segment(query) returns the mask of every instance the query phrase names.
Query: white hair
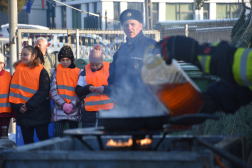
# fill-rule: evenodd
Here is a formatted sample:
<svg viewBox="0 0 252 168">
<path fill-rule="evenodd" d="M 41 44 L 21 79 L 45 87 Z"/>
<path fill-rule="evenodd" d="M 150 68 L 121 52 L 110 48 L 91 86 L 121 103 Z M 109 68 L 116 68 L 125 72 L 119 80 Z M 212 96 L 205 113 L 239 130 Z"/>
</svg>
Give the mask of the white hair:
<svg viewBox="0 0 252 168">
<path fill-rule="evenodd" d="M 48 44 L 47 39 L 43 37 L 40 37 L 36 39 L 36 45 L 39 40 L 43 40 L 46 44 L 47 46 Z"/>
</svg>

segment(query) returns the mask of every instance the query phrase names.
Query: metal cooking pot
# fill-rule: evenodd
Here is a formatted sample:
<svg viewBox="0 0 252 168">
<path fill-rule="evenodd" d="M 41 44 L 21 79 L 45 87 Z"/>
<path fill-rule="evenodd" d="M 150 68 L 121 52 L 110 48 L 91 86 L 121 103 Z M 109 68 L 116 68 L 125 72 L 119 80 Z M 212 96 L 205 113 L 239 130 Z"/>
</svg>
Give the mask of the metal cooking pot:
<svg viewBox="0 0 252 168">
<path fill-rule="evenodd" d="M 201 123 L 203 122 L 207 119 L 218 119 L 219 117 L 215 115 L 205 114 L 199 113 L 201 114 L 181 115 L 183 116 L 173 117 L 169 117 L 169 115 L 165 115 L 149 117 L 99 117 L 99 122 L 100 120 L 101 125 L 105 127 L 105 130 L 112 131 L 126 131 L 131 130 L 129 131 L 136 130 L 160 130 L 162 129 L 164 124 L 186 125 L 202 124 Z"/>
</svg>

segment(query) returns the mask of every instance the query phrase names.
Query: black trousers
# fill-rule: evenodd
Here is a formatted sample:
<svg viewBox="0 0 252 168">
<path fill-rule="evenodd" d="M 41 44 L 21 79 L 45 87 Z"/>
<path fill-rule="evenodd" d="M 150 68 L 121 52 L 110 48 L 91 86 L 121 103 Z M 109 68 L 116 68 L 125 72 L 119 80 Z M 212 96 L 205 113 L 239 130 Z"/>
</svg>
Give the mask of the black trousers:
<svg viewBox="0 0 252 168">
<path fill-rule="evenodd" d="M 54 123 L 54 137 L 63 137 L 63 133 L 64 127 L 66 123 L 69 123 L 69 127 L 70 129 L 74 128 L 78 128 L 78 122 L 66 120 L 60 120 L 62 121 L 58 121 Z"/>
<path fill-rule="evenodd" d="M 33 137 L 34 135 L 34 128 L 36 131 L 36 133 L 39 140 L 42 141 L 48 139 L 50 139 L 48 131 L 48 128 L 49 124 L 44 124 L 46 125 L 32 126 L 27 127 L 21 126 L 21 128 L 23 139 L 25 144 L 33 143 L 34 141 Z"/>
<path fill-rule="evenodd" d="M 98 112 L 96 111 L 86 111 L 84 108 L 82 119 L 82 128 L 95 127 L 101 126 L 98 117 L 99 119 L 98 115 Z"/>
</svg>

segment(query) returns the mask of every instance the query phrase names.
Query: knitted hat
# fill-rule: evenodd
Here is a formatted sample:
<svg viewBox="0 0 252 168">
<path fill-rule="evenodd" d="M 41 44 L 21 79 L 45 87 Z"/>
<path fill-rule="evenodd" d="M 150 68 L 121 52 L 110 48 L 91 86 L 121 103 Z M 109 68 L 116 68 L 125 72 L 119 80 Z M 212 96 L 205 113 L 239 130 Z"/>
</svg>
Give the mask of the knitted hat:
<svg viewBox="0 0 252 168">
<path fill-rule="evenodd" d="M 103 63 L 103 59 L 101 47 L 98 43 L 97 45 L 95 45 L 93 50 L 90 51 L 89 60 L 90 63 Z"/>
<path fill-rule="evenodd" d="M 3 62 L 5 64 L 4 56 L 1 52 L 0 54 L 0 62 Z"/>
<path fill-rule="evenodd" d="M 72 60 L 72 63 L 74 61 L 74 57 L 71 47 L 67 46 L 63 46 L 60 50 L 58 54 L 58 61 L 61 62 L 59 61 L 63 58 L 68 58 Z"/>
<path fill-rule="evenodd" d="M 130 19 L 136 20 L 140 22 L 141 23 L 143 23 L 143 14 L 138 10 L 132 9 L 128 9 L 126 10 L 125 10 L 121 13 L 120 18 L 121 25 L 123 25 L 124 22 Z"/>
</svg>

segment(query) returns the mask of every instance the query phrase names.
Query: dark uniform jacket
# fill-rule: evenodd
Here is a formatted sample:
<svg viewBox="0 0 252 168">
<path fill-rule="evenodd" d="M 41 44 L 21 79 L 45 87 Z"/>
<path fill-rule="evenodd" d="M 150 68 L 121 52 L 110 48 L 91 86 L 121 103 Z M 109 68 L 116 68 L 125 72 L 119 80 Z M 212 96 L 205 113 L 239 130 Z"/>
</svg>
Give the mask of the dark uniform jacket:
<svg viewBox="0 0 252 168">
<path fill-rule="evenodd" d="M 39 83 L 39 88 L 37 92 L 25 103 L 28 110 L 24 113 L 21 113 L 19 110 L 22 105 L 23 104 L 13 104 L 13 107 L 17 114 L 17 125 L 22 126 L 36 126 L 50 123 L 52 113 L 51 112 L 51 108 L 49 96 L 50 86 L 50 81 L 49 76 L 46 70 L 42 69 L 40 74 Z"/>
<path fill-rule="evenodd" d="M 157 42 L 153 39 L 146 37 L 141 30 L 136 37 L 132 38 L 126 38 L 127 42 L 121 45 L 118 51 L 113 55 L 113 61 L 110 66 L 108 82 L 109 86 L 105 90 L 108 94 L 110 98 L 114 101 L 115 105 L 122 107 L 129 107 L 129 110 L 133 110 L 137 112 L 139 110 L 143 111 L 152 113 L 157 107 L 157 102 L 154 97 L 149 91 L 143 82 L 141 76 L 141 71 L 143 64 L 143 58 L 146 50 L 149 46 L 153 45 Z M 149 50 L 152 52 L 157 54 L 159 51 Z"/>
</svg>

